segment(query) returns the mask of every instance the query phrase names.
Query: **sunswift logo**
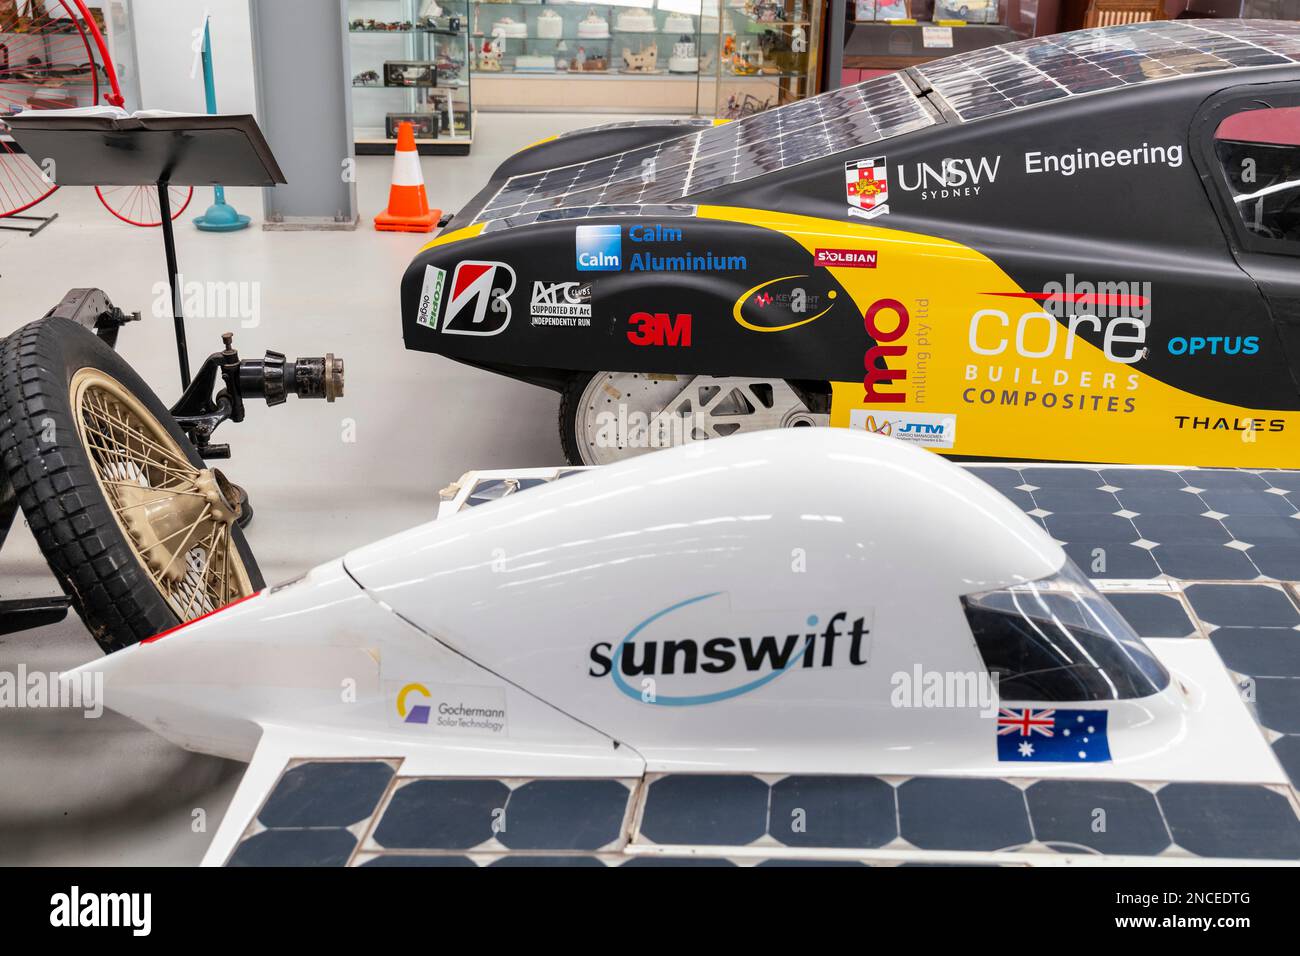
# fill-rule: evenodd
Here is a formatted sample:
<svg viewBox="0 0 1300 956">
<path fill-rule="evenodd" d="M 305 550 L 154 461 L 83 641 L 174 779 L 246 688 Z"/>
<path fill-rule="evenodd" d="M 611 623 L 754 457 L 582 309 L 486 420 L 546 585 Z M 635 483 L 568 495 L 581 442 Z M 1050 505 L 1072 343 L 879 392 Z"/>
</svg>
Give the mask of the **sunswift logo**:
<svg viewBox="0 0 1300 956">
<path fill-rule="evenodd" d="M 898 187 L 907 193 L 920 191 L 922 200 L 945 199 L 978 195 L 982 187 L 995 181 L 1000 165 L 1000 155 L 992 158 L 946 158 L 936 164 L 917 162 L 910 167 L 900 164 L 896 167 Z"/>
<path fill-rule="evenodd" d="M 127 927 L 136 937 L 148 936 L 151 931 L 151 893 L 82 893 L 77 885 L 73 885 L 68 893 L 56 893 L 51 898 L 50 926 L 70 928 L 85 927 Z"/>
<path fill-rule="evenodd" d="M 622 267 L 622 246 L 621 227 L 617 225 L 595 225 L 591 226 L 577 226 L 576 231 L 576 268 L 580 271 L 619 271 Z"/>
<path fill-rule="evenodd" d="M 870 654 L 870 630 L 866 614 L 850 620 L 848 611 L 834 612 L 822 627 L 818 614 L 808 615 L 796 633 L 774 633 L 739 636 L 717 636 L 716 622 L 706 619 L 695 625 L 710 635 L 706 638 L 677 637 L 658 639 L 650 636 L 661 621 L 709 601 L 725 597 L 724 592 L 712 592 L 678 602 L 652 614 L 633 627 L 618 643 L 602 642 L 591 647 L 588 674 L 594 678 L 609 677 L 621 693 L 641 702 L 664 706 L 691 706 L 719 702 L 754 691 L 792 670 L 866 665 Z M 659 682 L 684 689 L 698 689 L 695 693 L 660 693 Z M 676 635 L 690 625 L 674 619 L 671 632 Z M 640 686 L 632 687 L 627 678 L 638 678 Z M 723 675 L 741 674 L 736 683 Z"/>
</svg>

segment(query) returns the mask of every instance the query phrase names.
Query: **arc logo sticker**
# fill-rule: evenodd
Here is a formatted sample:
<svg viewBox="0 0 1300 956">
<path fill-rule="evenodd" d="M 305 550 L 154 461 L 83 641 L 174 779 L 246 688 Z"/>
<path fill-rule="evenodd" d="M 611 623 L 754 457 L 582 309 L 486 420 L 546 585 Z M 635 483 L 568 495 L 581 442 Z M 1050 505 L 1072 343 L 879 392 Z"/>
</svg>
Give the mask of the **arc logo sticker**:
<svg viewBox="0 0 1300 956">
<path fill-rule="evenodd" d="M 509 297 L 516 288 L 516 274 L 510 266 L 502 262 L 467 260 L 457 264 L 451 283 L 451 292 L 441 330 L 447 334 L 482 335 L 498 335 L 508 326 L 511 316 Z"/>
</svg>

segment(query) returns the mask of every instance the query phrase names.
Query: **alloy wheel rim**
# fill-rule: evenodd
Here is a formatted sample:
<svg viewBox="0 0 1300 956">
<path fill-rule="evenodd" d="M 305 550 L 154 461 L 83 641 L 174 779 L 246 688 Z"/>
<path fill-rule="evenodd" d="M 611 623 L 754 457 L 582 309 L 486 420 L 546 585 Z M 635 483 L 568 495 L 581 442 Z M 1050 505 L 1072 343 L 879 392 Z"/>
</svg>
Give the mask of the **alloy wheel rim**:
<svg viewBox="0 0 1300 956">
<path fill-rule="evenodd" d="M 580 397 L 576 436 L 583 465 L 604 465 L 656 450 L 701 440 L 721 438 L 732 434 L 779 428 L 829 424 L 828 415 L 811 412 L 785 380 L 732 377 L 606 372 L 594 375 Z"/>
</svg>

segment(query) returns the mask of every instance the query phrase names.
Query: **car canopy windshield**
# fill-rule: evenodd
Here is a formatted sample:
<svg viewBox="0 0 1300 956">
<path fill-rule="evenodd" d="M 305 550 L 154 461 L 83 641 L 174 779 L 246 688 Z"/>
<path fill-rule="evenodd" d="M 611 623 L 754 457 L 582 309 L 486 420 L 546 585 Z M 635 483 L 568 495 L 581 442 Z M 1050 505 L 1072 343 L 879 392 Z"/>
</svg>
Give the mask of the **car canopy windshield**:
<svg viewBox="0 0 1300 956">
<path fill-rule="evenodd" d="M 1006 700 L 1043 701 L 1098 701 L 1145 697 L 1162 691 L 1169 683 L 1169 674 L 1112 605 L 1101 596 L 1073 562 L 1068 560 L 1059 572 L 1045 579 L 967 596 L 961 600 L 977 646 L 988 670 L 999 677 L 999 696 Z"/>
</svg>

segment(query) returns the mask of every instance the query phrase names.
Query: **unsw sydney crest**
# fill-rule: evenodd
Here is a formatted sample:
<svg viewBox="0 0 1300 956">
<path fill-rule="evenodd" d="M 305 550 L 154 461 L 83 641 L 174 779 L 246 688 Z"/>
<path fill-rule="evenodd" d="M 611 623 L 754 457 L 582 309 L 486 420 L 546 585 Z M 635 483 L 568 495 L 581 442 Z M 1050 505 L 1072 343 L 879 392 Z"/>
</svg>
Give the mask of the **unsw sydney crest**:
<svg viewBox="0 0 1300 956">
<path fill-rule="evenodd" d="M 690 606 L 722 596 L 722 592 L 713 592 L 680 601 L 652 614 L 633 627 L 619 642 L 600 642 L 590 647 L 588 675 L 594 678 L 610 678 L 620 692 L 640 702 L 663 706 L 688 706 L 718 702 L 756 690 L 792 670 L 867 665 L 870 652 L 870 631 L 867 614 L 850 620 L 848 611 L 836 611 L 822 626 L 818 615 L 808 615 L 804 623 L 809 630 L 778 635 L 642 638 L 644 630 Z M 653 679 L 659 684 L 662 677 L 671 676 L 673 688 L 695 685 L 700 691 L 692 694 L 665 694 L 630 685 L 626 678 Z M 700 683 L 709 675 L 735 674 L 743 674 L 733 686 L 705 691 Z M 715 688 L 718 681 L 708 681 L 706 687 Z"/>
</svg>

